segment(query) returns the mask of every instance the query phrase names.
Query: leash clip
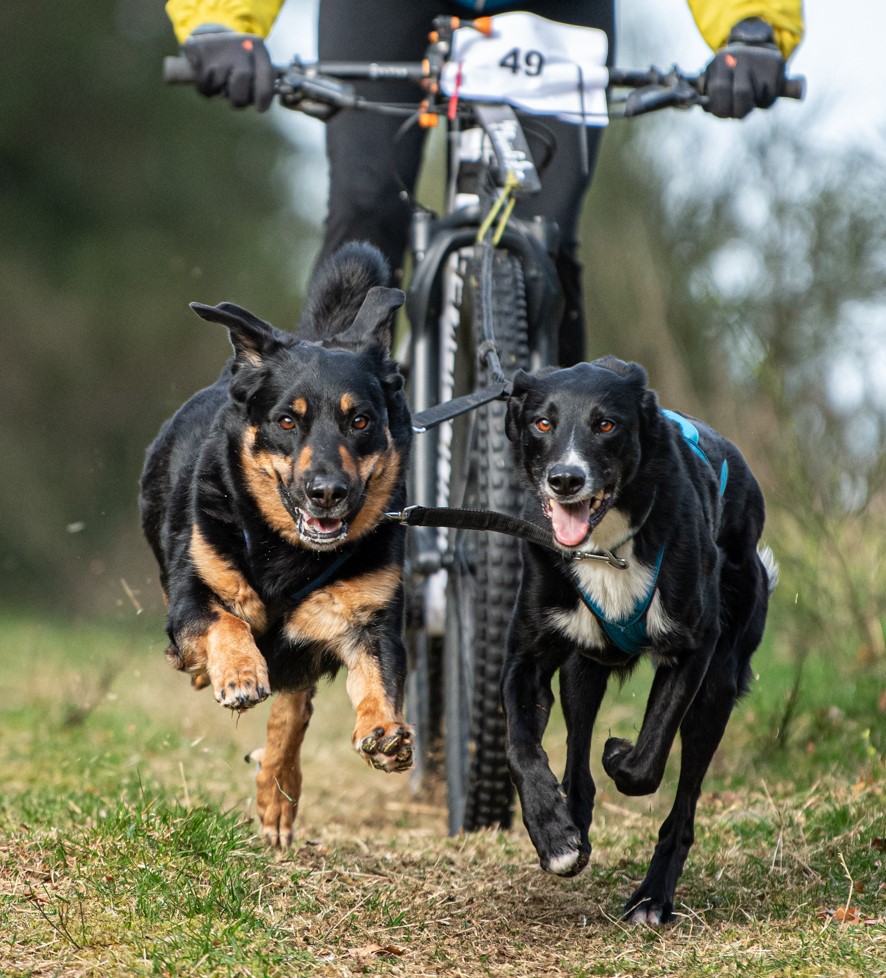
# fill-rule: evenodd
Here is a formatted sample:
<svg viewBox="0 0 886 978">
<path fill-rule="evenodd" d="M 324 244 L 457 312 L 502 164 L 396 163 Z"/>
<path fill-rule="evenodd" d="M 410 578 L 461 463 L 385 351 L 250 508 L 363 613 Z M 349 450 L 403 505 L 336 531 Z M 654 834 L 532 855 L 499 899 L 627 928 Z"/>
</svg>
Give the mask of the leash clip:
<svg viewBox="0 0 886 978">
<path fill-rule="evenodd" d="M 397 512 L 386 512 L 384 515 L 385 520 L 406 526 L 410 526 L 410 514 L 421 507 L 415 504 L 407 507 L 401 511 Z"/>
<path fill-rule="evenodd" d="M 570 555 L 572 560 L 579 561 L 589 559 L 595 559 L 605 561 L 612 567 L 623 570 L 627 569 L 628 563 L 625 559 L 617 556 L 609 551 L 598 552 L 590 551 L 576 551 Z"/>
</svg>

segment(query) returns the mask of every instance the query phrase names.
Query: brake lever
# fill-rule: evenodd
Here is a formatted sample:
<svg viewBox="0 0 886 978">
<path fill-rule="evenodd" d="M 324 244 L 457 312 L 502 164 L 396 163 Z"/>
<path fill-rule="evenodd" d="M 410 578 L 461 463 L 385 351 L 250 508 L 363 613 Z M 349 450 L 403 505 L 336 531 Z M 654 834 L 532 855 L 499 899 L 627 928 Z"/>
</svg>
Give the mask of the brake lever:
<svg viewBox="0 0 886 978">
<path fill-rule="evenodd" d="M 678 107 L 683 108 L 703 104 L 703 97 L 689 80 L 681 75 L 661 86 L 652 86 L 636 89 L 627 96 L 624 103 L 624 117 L 631 117 L 669 107 Z"/>
<path fill-rule="evenodd" d="M 354 107 L 358 99 L 353 86 L 324 76 L 311 77 L 306 75 L 300 63 L 296 62 L 279 78 L 277 90 L 281 103 L 288 108 L 297 107 L 302 113 L 325 121 L 341 109 Z"/>
</svg>

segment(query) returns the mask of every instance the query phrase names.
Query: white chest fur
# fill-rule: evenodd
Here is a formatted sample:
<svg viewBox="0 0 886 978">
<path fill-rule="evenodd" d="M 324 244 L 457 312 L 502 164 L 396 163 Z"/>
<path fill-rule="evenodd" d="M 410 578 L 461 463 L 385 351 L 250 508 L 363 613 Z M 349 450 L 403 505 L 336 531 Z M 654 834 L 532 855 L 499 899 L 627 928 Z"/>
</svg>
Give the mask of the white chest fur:
<svg viewBox="0 0 886 978">
<path fill-rule="evenodd" d="M 623 513 L 612 509 L 591 536 L 590 546 L 599 549 L 617 548 L 617 555 L 627 562 L 627 568 L 620 569 L 598 560 L 574 561 L 570 569 L 576 583 L 609 621 L 621 621 L 631 616 L 648 594 L 656 572 L 655 567 L 641 563 L 635 558 L 633 540 L 622 541 L 631 537 L 632 531 Z M 551 612 L 550 621 L 559 630 L 579 645 L 588 648 L 601 648 L 604 644 L 604 633 L 595 615 L 580 601 L 574 610 L 567 612 L 559 611 Z M 662 607 L 659 593 L 656 588 L 647 612 L 647 631 L 651 640 L 671 629 L 671 624 Z"/>
</svg>

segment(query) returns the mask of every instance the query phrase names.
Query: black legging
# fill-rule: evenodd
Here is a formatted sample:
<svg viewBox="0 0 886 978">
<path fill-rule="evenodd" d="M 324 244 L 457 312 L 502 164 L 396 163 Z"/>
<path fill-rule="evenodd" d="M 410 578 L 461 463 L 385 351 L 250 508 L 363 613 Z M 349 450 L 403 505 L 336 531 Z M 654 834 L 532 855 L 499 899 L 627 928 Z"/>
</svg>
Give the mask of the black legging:
<svg viewBox="0 0 886 978">
<path fill-rule="evenodd" d="M 414 191 L 420 167 L 425 131 L 414 125 L 394 142 L 403 118 L 342 110 L 327 123 L 327 152 L 330 170 L 329 198 L 324 236 L 318 263 L 347 240 L 365 240 L 377 245 L 400 275 L 409 232 L 411 213 L 409 199 Z M 583 196 L 589 185 L 599 149 L 601 128 L 585 128 L 589 173 L 582 169 L 581 128 L 549 117 L 535 117 L 555 138 L 558 150 L 542 174 L 542 192 L 516 206 L 517 216 L 541 215 L 558 223 L 561 241 L 556 262 L 565 297 L 564 314 L 559 333 L 559 361 L 564 367 L 584 359 L 585 329 L 578 258 L 578 224 Z M 470 11 L 458 3 L 426 0 L 320 0 L 318 40 L 320 60 L 418 61 L 423 57 L 432 20 L 438 14 L 470 15 Z M 610 38 L 610 62 L 614 43 L 614 0 L 536 0 L 495 10 L 529 9 L 554 21 L 604 29 Z M 357 92 L 375 100 L 415 103 L 417 94 L 414 84 L 391 81 L 356 83 Z"/>
</svg>

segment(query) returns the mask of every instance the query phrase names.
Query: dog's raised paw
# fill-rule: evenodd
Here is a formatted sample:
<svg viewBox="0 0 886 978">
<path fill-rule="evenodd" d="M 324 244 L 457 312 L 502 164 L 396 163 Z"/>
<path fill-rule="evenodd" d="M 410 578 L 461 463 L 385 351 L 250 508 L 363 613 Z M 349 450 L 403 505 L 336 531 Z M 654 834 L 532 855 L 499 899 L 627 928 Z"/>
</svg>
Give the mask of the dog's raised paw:
<svg viewBox="0 0 886 978">
<path fill-rule="evenodd" d="M 215 698 L 221 705 L 238 712 L 248 709 L 267 699 L 271 692 L 266 665 L 263 659 L 259 661 L 249 660 L 241 664 L 227 664 L 223 667 L 211 671 L 213 690 Z"/>
<path fill-rule="evenodd" d="M 618 774 L 621 763 L 624 759 L 633 749 L 633 745 L 630 741 L 621 738 L 609 737 L 605 744 L 602 759 L 604 769 L 609 776 L 615 780 Z"/>
<path fill-rule="evenodd" d="M 356 749 L 367 762 L 377 769 L 389 772 L 398 772 L 410 769 L 413 764 L 413 732 L 407 725 L 376 726 L 372 732 L 356 742 Z"/>
<path fill-rule="evenodd" d="M 628 796 L 641 796 L 654 793 L 659 787 L 663 773 L 663 761 L 660 769 L 654 765 L 655 757 L 638 757 L 634 746 L 630 741 L 618 738 L 608 738 L 603 753 L 603 767 L 620 792 Z"/>
</svg>

